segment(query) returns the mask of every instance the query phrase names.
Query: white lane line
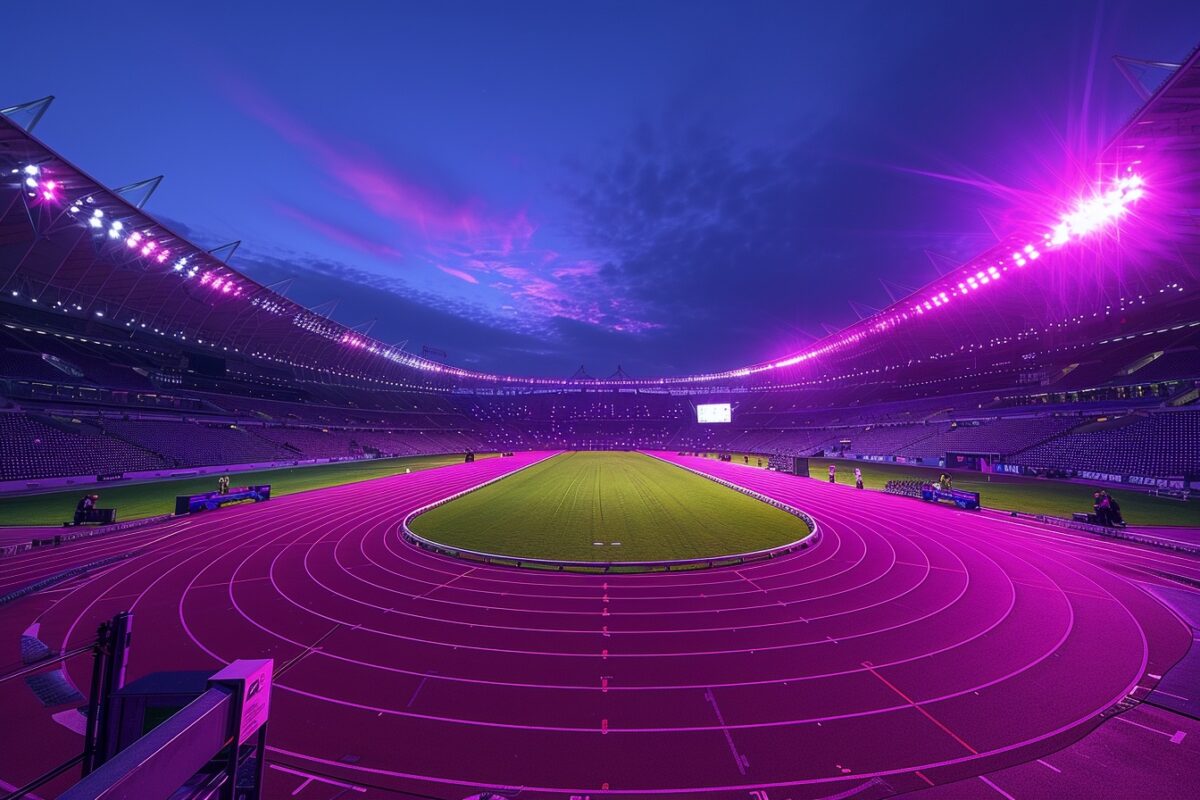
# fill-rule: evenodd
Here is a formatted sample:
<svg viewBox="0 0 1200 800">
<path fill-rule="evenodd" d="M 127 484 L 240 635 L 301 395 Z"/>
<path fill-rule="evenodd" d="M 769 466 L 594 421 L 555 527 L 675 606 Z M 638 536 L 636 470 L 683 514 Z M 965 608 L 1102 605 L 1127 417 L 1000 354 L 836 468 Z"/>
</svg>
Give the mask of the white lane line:
<svg viewBox="0 0 1200 800">
<path fill-rule="evenodd" d="M 1127 719 L 1123 716 L 1116 716 L 1115 718 L 1126 723 L 1166 737 L 1174 744 L 1180 744 L 1186 735 L 1186 732 L 1177 730 L 1174 734 L 1171 734 L 1153 727 Z"/>
<path fill-rule="evenodd" d="M 366 789 L 363 787 L 295 769 L 272 763 L 267 765 L 272 769 L 307 779 L 296 790 L 292 792 L 293 796 L 313 781 L 324 783 L 361 793 L 365 793 Z"/>
<path fill-rule="evenodd" d="M 456 575 L 441 584 L 437 585 L 425 592 L 414 597 L 414 599 L 421 599 L 429 596 L 434 592 L 451 584 L 460 579 L 468 576 L 476 571 L 476 567 L 472 567 L 465 572 Z"/>
<path fill-rule="evenodd" d="M 432 671 L 428 674 L 423 676 L 414 690 L 405 708 L 411 708 L 417 697 L 426 683 L 430 675 L 437 675 L 436 671 Z"/>
<path fill-rule="evenodd" d="M 737 750 L 730 731 L 726 725 L 713 691 L 710 687 L 705 693 L 706 700 L 711 704 L 723 733 L 730 751 L 740 774 L 744 776 L 748 765 L 748 758 Z"/>
<path fill-rule="evenodd" d="M 1003 797 L 1009 800 L 1015 800 L 1014 797 L 1002 789 L 993 782 L 984 776 L 979 776 L 979 779 L 984 783 L 993 789 Z"/>
<path fill-rule="evenodd" d="M 1039 758 L 1036 762 L 1041 764 L 1051 770 L 1057 773 L 1061 774 L 1062 770 L 1045 761 Z"/>
</svg>

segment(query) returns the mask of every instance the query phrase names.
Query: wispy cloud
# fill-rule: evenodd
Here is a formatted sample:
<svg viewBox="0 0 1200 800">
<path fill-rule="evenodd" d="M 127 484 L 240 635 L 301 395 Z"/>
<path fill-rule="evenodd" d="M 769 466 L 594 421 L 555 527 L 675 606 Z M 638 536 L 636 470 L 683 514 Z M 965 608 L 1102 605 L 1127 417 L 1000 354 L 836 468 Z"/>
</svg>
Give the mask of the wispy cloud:
<svg viewBox="0 0 1200 800">
<path fill-rule="evenodd" d="M 443 272 L 454 277 L 471 284 L 478 284 L 479 282 L 475 276 L 467 272 L 440 264 L 436 267 Z"/>
<path fill-rule="evenodd" d="M 523 209 L 505 213 L 491 208 L 480 198 L 446 191 L 417 178 L 356 143 L 339 141 L 322 133 L 244 81 L 226 80 L 226 87 L 239 107 L 297 149 L 335 189 L 377 220 L 396 226 L 397 244 L 381 242 L 281 200 L 274 201 L 278 211 L 336 243 L 370 255 L 395 260 L 405 258 L 406 267 L 430 267 L 472 287 L 481 305 L 514 305 L 523 326 L 539 326 L 546 335 L 555 333 L 554 319 L 564 319 L 624 334 L 636 334 L 657 328 L 661 324 L 644 316 L 645 307 L 603 274 L 599 262 L 587 256 L 573 257 L 533 241 L 540 230 Z"/>
<path fill-rule="evenodd" d="M 276 211 L 333 241 L 375 256 L 398 260 L 404 258 L 404 253 L 393 246 L 376 241 L 368 237 L 307 213 L 280 201 L 274 201 L 272 204 Z"/>
</svg>

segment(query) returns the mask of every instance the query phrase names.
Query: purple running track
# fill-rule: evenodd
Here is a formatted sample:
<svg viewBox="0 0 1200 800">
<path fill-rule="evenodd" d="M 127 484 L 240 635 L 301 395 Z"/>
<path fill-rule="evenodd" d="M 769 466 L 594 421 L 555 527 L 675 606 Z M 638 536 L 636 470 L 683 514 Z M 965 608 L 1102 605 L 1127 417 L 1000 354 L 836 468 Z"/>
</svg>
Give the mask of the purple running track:
<svg viewBox="0 0 1200 800">
<path fill-rule="evenodd" d="M 1191 630 L 1131 580 L 1166 571 L 1200 577 L 1196 559 L 1077 536 L 1029 522 L 998 519 L 893 496 L 675 454 L 654 454 L 802 508 L 816 519 L 825 535 L 810 550 L 740 567 L 644 575 L 554 573 L 458 561 L 412 548 L 399 537 L 398 524 L 409 510 L 546 458 L 528 453 L 311 492 L 202 515 L 88 544 L 0 560 L 0 587 L 135 547 L 143 552 L 57 591 L 0 608 L 0 635 L 13 636 L 37 621 L 39 637 L 54 647 L 77 647 L 112 613 L 130 608 L 135 615 L 131 679 L 156 670 L 215 668 L 234 658 L 276 659 L 268 797 L 353 785 L 363 797 L 404 796 L 404 791 L 459 798 L 484 788 L 521 788 L 520 797 L 598 796 L 744 798 L 756 790 L 777 797 L 881 796 L 961 779 L 1039 757 L 1085 735 L 1127 698 L 1141 699 L 1191 645 Z M 0 700 L 10 712 L 0 738 L 1 778 L 13 784 L 70 755 L 79 740 L 10 683 L 0 685 Z M 86 686 L 89 665 L 78 659 L 68 671 L 75 685 Z"/>
</svg>

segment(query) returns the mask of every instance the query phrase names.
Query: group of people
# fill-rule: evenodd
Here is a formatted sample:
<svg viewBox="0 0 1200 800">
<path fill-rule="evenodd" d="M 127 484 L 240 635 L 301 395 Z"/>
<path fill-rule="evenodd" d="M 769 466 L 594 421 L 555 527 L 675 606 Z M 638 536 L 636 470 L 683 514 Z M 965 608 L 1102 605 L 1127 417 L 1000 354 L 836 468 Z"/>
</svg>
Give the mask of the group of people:
<svg viewBox="0 0 1200 800">
<path fill-rule="evenodd" d="M 864 487 L 862 471 L 859 467 L 855 467 L 853 473 L 854 474 L 855 486 L 858 489 L 863 489 Z M 836 483 L 836 475 L 837 469 L 836 465 L 831 463 L 828 469 L 828 481 L 831 483 Z"/>
<path fill-rule="evenodd" d="M 1118 501 L 1105 490 L 1101 489 L 1093 493 L 1093 505 L 1095 518 L 1098 524 L 1111 527 L 1122 526 L 1126 524 L 1122 516 Z"/>
<path fill-rule="evenodd" d="M 223 495 L 228 494 L 230 485 L 230 479 L 228 475 L 222 475 L 218 480 L 218 492 Z"/>
<path fill-rule="evenodd" d="M 938 488 L 944 491 L 950 491 L 953 487 L 953 477 L 948 473 L 944 472 L 940 474 L 937 484 Z"/>
</svg>

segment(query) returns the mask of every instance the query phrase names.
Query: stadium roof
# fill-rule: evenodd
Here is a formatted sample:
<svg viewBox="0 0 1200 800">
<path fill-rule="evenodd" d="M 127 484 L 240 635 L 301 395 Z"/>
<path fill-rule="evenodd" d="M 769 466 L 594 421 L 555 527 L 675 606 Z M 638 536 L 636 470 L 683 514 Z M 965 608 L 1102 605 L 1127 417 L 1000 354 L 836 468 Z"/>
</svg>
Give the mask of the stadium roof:
<svg viewBox="0 0 1200 800">
<path fill-rule="evenodd" d="M 456 368 L 410 354 L 336 322 L 260 284 L 163 224 L 115 190 L 110 190 L 9 119 L 0 114 L 0 153 L 7 179 L 0 192 L 0 289 L 6 302 L 37 304 L 40 308 L 174 339 L 203 351 L 239 353 L 293 366 L 379 376 L 413 385 L 473 383 L 518 387 L 571 385 L 572 380 L 495 375 Z M 774 382 L 800 365 L 858 356 L 922 329 L 928 337 L 944 335 L 944 326 L 929 326 L 928 321 L 983 307 L 982 326 L 1003 330 L 1009 314 L 1021 314 L 1045 299 L 1032 296 L 1027 278 L 998 282 L 1056 259 L 1108 258 L 1103 249 L 1085 240 L 1092 231 L 1112 223 L 1137 206 L 1146 192 L 1154 214 L 1140 214 L 1136 224 L 1122 228 L 1124 247 L 1147 254 L 1136 271 L 1159 270 L 1168 275 L 1200 262 L 1200 49 L 1165 81 L 1104 150 L 1088 183 L 1099 193 L 1076 201 L 1074 209 L 1048 202 L 1035 220 L 1015 226 L 1011 234 L 954 271 L 879 312 L 786 357 L 717 373 L 633 379 L 619 372 L 605 379 L 587 379 L 588 386 L 641 387 L 711 386 L 744 382 Z M 1025 291 L 1006 290 L 1023 280 Z M 1119 289 L 1137 284 L 1121 277 Z"/>
</svg>

